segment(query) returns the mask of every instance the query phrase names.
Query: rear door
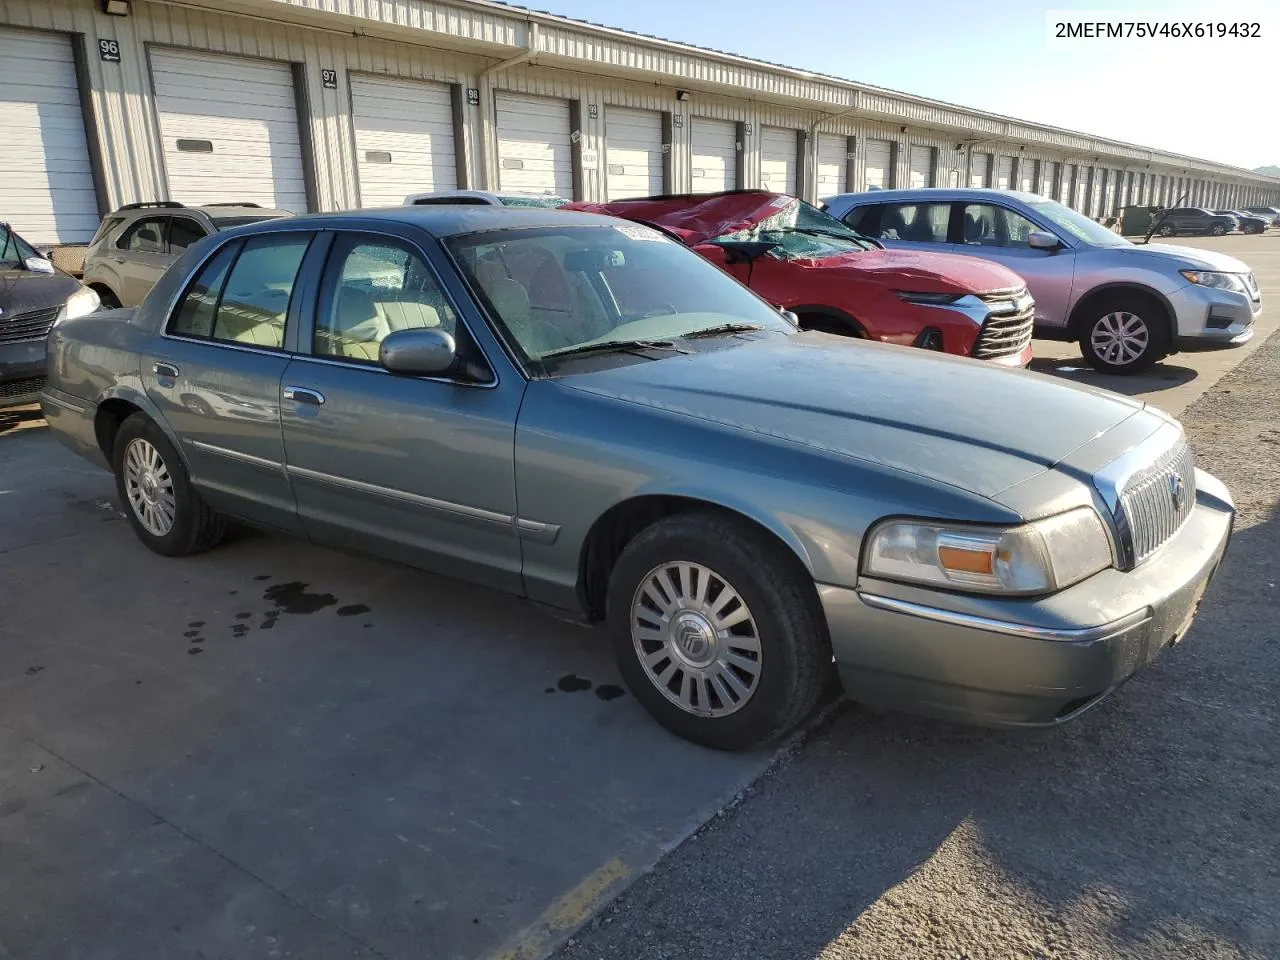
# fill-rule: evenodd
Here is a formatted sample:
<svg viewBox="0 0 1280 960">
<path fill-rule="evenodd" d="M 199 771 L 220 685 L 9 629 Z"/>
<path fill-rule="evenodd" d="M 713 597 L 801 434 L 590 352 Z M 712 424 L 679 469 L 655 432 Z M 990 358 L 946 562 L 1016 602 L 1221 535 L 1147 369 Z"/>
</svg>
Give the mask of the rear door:
<svg viewBox="0 0 1280 960">
<path fill-rule="evenodd" d="M 120 286 L 118 293 L 123 307 L 136 307 L 150 290 L 156 280 L 172 261 L 168 248 L 169 216 L 139 218 L 122 233 L 110 258 L 116 267 Z"/>
<path fill-rule="evenodd" d="M 423 249 L 401 232 L 350 231 L 334 234 L 317 295 L 305 307 L 298 352 L 288 364 L 280 389 L 285 454 L 303 525 L 312 537 L 516 592 L 521 589 L 514 478 L 514 428 L 525 382 L 507 367 L 508 376 L 477 383 L 444 376 L 393 375 L 378 363 L 380 342 L 393 331 L 431 326 L 449 331 L 463 350 L 479 350 Z"/>
<path fill-rule="evenodd" d="M 296 334 L 299 298 L 294 295 L 313 233 L 300 231 L 262 234 L 224 244 L 197 271 L 149 355 L 143 357 L 142 375 L 148 393 L 181 441 L 195 483 L 212 506 L 234 516 L 300 533 L 292 490 L 285 472 L 279 408 L 280 384 Z"/>
</svg>

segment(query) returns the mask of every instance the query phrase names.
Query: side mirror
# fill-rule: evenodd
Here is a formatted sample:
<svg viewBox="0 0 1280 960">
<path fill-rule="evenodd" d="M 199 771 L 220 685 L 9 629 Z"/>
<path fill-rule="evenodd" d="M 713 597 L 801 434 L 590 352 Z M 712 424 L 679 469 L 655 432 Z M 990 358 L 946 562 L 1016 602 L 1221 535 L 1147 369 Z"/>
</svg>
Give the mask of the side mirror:
<svg viewBox="0 0 1280 960">
<path fill-rule="evenodd" d="M 52 275 L 56 273 L 56 269 L 53 263 L 47 259 L 39 257 L 24 258 L 23 265 L 29 272 Z"/>
<path fill-rule="evenodd" d="M 392 332 L 382 340 L 379 351 L 379 359 L 382 366 L 393 373 L 412 375 L 439 375 L 451 372 L 457 363 L 456 343 L 452 335 L 440 328 L 414 328 Z"/>
<path fill-rule="evenodd" d="M 1029 233 L 1027 239 L 1028 247 L 1034 249 L 1050 251 L 1058 249 L 1062 247 L 1061 241 L 1054 235 L 1046 231 L 1034 230 Z"/>
<path fill-rule="evenodd" d="M 800 327 L 800 319 L 798 315 L 792 311 L 783 309 L 779 311 L 786 320 L 799 330 Z"/>
</svg>

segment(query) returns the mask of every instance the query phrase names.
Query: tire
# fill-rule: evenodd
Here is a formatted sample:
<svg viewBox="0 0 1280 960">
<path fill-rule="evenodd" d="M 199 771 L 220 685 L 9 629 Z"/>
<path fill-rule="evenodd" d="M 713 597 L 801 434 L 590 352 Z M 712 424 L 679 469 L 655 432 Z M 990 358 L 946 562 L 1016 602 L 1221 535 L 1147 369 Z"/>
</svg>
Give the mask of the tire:
<svg viewBox="0 0 1280 960">
<path fill-rule="evenodd" d="M 1081 326 L 1080 347 L 1085 358 L 1098 372 L 1125 375 L 1141 373 L 1169 354 L 1170 334 L 1168 318 L 1151 298 L 1133 294 L 1120 294 L 1100 301 L 1088 311 Z M 1122 342 L 1117 343 L 1117 333 Z"/>
<path fill-rule="evenodd" d="M 1224 224 L 1212 224 L 1209 233 L 1213 236 L 1223 236 L 1227 232 Z"/>
<path fill-rule="evenodd" d="M 607 605 L 608 626 L 620 672 L 635 698 L 668 730 L 695 743 L 721 750 L 738 750 L 761 744 L 790 731 L 814 710 L 833 674 L 831 647 L 825 621 L 809 577 L 799 562 L 771 537 L 742 520 L 708 511 L 671 516 L 646 528 L 625 547 L 610 577 Z M 667 609 L 667 622 L 683 620 L 683 632 L 661 629 L 655 609 Z M 665 694 L 658 677 L 667 679 Z"/>
<path fill-rule="evenodd" d="M 216 546 L 225 536 L 228 520 L 207 506 L 191 484 L 184 462 L 161 429 L 143 413 L 135 413 L 126 419 L 119 429 L 114 443 L 113 460 L 118 494 L 125 513 L 138 537 L 149 549 L 163 556 L 176 557 L 192 555 Z"/>
<path fill-rule="evenodd" d="M 1158 230 L 1158 235 L 1165 237 L 1173 237 L 1176 233 L 1176 229 L 1173 224 L 1167 223 L 1160 226 Z"/>
</svg>

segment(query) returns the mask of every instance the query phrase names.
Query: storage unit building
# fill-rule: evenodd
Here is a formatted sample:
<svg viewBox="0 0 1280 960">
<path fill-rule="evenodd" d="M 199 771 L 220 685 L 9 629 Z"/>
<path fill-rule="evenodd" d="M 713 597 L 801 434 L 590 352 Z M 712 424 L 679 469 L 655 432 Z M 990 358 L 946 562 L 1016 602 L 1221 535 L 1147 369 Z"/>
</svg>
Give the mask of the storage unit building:
<svg viewBox="0 0 1280 960">
<path fill-rule="evenodd" d="M 309 210 L 292 70 L 289 64 L 266 60 L 218 55 L 165 47 L 150 50 L 150 62 L 169 198 L 190 205 L 214 203 L 245 202 L 301 213 Z"/>
<path fill-rule="evenodd" d="M 570 106 L 566 100 L 502 91 L 496 91 L 495 98 L 499 190 L 512 192 L 553 195 L 574 199 Z"/>
<path fill-rule="evenodd" d="M 0 85 L 0 220 L 10 221 L 17 232 L 33 244 L 88 241 L 97 228 L 99 216 L 71 42 L 67 35 L 0 28 L 0 62 L 5 76 Z"/>
<path fill-rule="evenodd" d="M 661 112 L 613 106 L 607 106 L 605 111 L 606 155 L 606 196 L 608 200 L 658 195 L 664 193 L 663 122 Z"/>
<path fill-rule="evenodd" d="M 352 74 L 349 78 L 352 118 L 361 206 L 368 207 L 398 205 L 409 193 L 449 190 L 457 187 L 457 161 L 451 89 L 445 84 Z"/>
</svg>

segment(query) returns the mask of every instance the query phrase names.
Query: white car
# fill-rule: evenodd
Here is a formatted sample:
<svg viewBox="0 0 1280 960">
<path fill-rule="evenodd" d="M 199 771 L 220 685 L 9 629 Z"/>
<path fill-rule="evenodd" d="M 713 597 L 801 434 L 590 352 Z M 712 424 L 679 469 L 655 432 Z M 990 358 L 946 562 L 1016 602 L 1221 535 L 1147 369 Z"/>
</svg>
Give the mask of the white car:
<svg viewBox="0 0 1280 960">
<path fill-rule="evenodd" d="M 411 194 L 405 198 L 404 205 L 489 205 L 522 208 L 557 208 L 572 202 L 568 199 L 549 193 L 542 194 L 509 192 L 492 192 L 476 190 L 452 190 L 446 191 Z"/>
</svg>

